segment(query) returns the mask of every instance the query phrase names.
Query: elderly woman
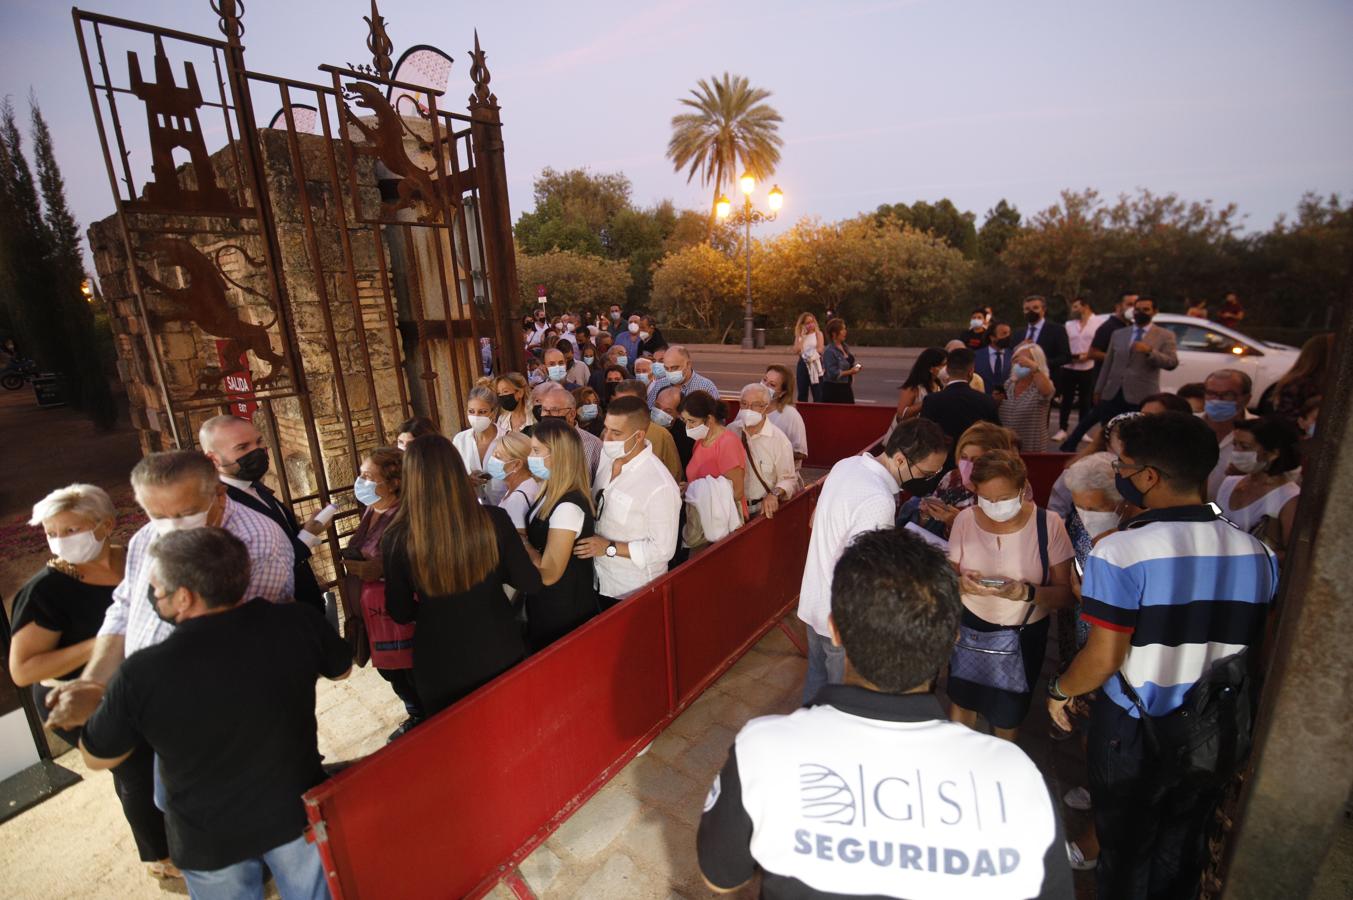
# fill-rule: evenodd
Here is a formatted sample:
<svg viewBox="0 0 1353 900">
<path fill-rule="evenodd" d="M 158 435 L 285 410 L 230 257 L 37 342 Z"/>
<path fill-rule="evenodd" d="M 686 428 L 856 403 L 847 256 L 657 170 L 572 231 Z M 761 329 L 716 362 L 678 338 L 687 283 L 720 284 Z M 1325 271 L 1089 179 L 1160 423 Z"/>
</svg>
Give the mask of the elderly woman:
<svg viewBox="0 0 1353 900">
<path fill-rule="evenodd" d="M 1037 344 L 1026 342 L 1016 347 L 1012 355 L 1012 372 L 1005 386 L 1006 398 L 1000 403 L 999 412 L 1001 423 L 1016 432 L 1023 453 L 1046 453 L 1049 443 L 1048 424 L 1051 402 L 1055 392 L 1044 351 Z"/>
<path fill-rule="evenodd" d="M 528 460 L 532 449 L 531 438 L 518 432 L 503 435 L 486 462 L 486 470 L 491 477 L 502 483 L 504 495 L 498 505 L 508 513 L 517 532 L 525 539 L 527 516 L 538 495 L 539 482 L 530 472 Z"/>
<path fill-rule="evenodd" d="M 1076 554 L 1076 570 L 1079 576 L 1096 541 L 1116 530 L 1121 522 L 1136 511 L 1122 499 L 1115 485 L 1115 474 L 1112 467 L 1115 453 L 1099 452 L 1075 460 L 1064 472 L 1065 484 L 1074 503 L 1066 519 L 1066 528 Z M 1078 601 L 1075 607 L 1058 611 L 1058 637 L 1060 658 L 1067 663 L 1083 645 L 1088 636 L 1089 626 L 1079 619 Z M 1079 577 L 1072 583 L 1078 588 Z"/>
<path fill-rule="evenodd" d="M 1017 452 L 1012 432 L 991 422 L 977 422 L 964 431 L 955 447 L 957 466 L 946 474 L 933 494 L 918 501 L 918 523 L 940 536 L 947 537 L 955 519 L 960 511 L 974 505 L 977 501 L 975 490 L 971 480 L 972 469 L 977 460 L 992 451 Z M 1026 499 L 1032 499 L 1032 491 L 1026 487 Z"/>
<path fill-rule="evenodd" d="M 745 385 L 740 394 L 740 410 L 735 422 L 728 429 L 738 435 L 748 458 L 748 476 L 745 480 L 745 490 L 751 515 L 762 513 L 772 519 L 779 506 L 793 495 L 798 483 L 792 446 L 787 436 L 769 420 L 773 394 L 761 381 Z"/>
<path fill-rule="evenodd" d="M 1014 741 L 1027 711 L 1046 650 L 1050 612 L 1072 603 L 1071 572 L 1074 551 L 1061 518 L 1038 508 L 1026 497 L 1027 473 L 1022 459 L 1011 451 L 990 451 L 975 462 L 970 473 L 978 504 L 960 512 L 953 522 L 948 555 L 959 576 L 964 611 L 950 666 L 947 689 L 953 704 L 950 719 L 975 728 L 978 715 L 985 717 L 999 738 Z"/>
<path fill-rule="evenodd" d="M 9 661 L 10 676 L 17 687 L 30 686 L 40 715 L 47 719 L 46 694 L 57 683 L 77 678 L 90 656 L 115 588 L 123 579 L 127 548 L 110 543 L 116 520 L 116 510 L 106 491 L 90 484 L 73 484 L 49 493 L 33 507 L 30 525 L 43 527 L 53 558 L 19 590 L 14 600 Z M 113 769 L 113 779 L 140 856 L 149 873 L 158 878 L 180 877 L 169 857 L 163 814 L 150 802 L 150 792 L 130 790 L 124 780 L 141 766 L 124 764 Z M 78 731 L 52 730 L 73 746 L 79 739 Z M 133 755 L 152 753 L 148 746 L 141 746 Z"/>
</svg>

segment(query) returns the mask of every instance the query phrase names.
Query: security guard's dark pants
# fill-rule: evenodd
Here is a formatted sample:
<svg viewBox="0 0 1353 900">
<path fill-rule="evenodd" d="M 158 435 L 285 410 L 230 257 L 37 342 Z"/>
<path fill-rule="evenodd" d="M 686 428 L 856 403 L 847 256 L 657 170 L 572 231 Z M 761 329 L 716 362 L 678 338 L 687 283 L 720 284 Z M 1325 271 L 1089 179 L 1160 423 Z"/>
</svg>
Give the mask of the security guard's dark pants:
<svg viewBox="0 0 1353 900">
<path fill-rule="evenodd" d="M 1062 452 L 1076 452 L 1083 437 L 1096 423 L 1105 425 L 1115 417 L 1123 413 L 1140 410 L 1140 405 L 1129 403 L 1121 390 L 1112 398 L 1103 398 L 1099 404 L 1093 408 L 1088 416 L 1082 416 L 1075 430 L 1060 447 Z"/>
<path fill-rule="evenodd" d="M 1087 744 L 1087 763 L 1095 823 L 1101 849 L 1096 874 L 1098 900 L 1190 900 L 1198 895 L 1204 863 L 1207 832 L 1227 779 L 1212 777 L 1204 781 L 1183 780 L 1163 774 L 1146 756 L 1141 723 L 1102 695 L 1093 705 Z"/>
</svg>

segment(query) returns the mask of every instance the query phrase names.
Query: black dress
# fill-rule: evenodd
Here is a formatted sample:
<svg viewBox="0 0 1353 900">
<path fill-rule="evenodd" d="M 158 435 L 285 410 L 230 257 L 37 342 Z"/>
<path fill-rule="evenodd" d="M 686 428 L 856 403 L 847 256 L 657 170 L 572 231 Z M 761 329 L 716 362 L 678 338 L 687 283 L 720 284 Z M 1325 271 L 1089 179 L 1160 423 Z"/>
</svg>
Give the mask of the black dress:
<svg viewBox="0 0 1353 900">
<path fill-rule="evenodd" d="M 593 560 L 570 555 L 567 567 L 557 582 L 527 594 L 525 599 L 528 639 L 533 652 L 542 649 L 584 623 L 600 611 L 597 593 L 595 589 Z M 540 507 L 539 502 L 528 516 L 526 532 L 529 542 L 541 555 L 545 552 L 550 528 L 549 517 L 536 517 Z M 582 511 L 584 519 L 578 538 L 594 536 L 594 516 L 582 492 L 575 491 L 564 495 L 555 506 L 571 502 Z"/>
<path fill-rule="evenodd" d="M 404 529 L 398 524 L 392 525 L 382 542 L 387 612 L 399 623 L 416 622 L 413 656 L 413 676 L 425 717 L 433 715 L 489 681 L 525 657 L 527 649 L 512 608 L 502 589 L 505 582 L 525 593 L 540 592 L 542 585 L 538 569 L 531 561 L 506 511 L 496 507 L 483 507 L 495 531 L 499 564 L 487 577 L 462 594 L 430 595 L 416 585 L 405 549 Z"/>
</svg>

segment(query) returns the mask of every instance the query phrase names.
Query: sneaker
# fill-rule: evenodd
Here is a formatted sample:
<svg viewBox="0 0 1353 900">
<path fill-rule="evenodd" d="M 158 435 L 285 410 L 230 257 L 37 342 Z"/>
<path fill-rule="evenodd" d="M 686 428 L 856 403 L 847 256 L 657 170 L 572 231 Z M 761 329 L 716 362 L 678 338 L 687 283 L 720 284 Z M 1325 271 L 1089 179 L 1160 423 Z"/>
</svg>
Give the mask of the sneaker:
<svg viewBox="0 0 1353 900">
<path fill-rule="evenodd" d="M 1097 867 L 1097 859 L 1086 859 L 1078 845 L 1073 841 L 1067 841 L 1066 844 L 1068 860 L 1071 868 L 1075 871 L 1090 871 Z"/>
<path fill-rule="evenodd" d="M 1051 437 L 1051 442 L 1060 444 L 1065 441 L 1068 436 L 1068 432 L 1065 429 L 1061 429 Z"/>
<path fill-rule="evenodd" d="M 422 720 L 409 717 L 387 737 L 387 744 L 393 741 L 407 733 L 419 724 Z"/>
<path fill-rule="evenodd" d="M 1087 788 L 1083 787 L 1077 787 L 1068 791 L 1064 796 L 1064 802 L 1070 809 L 1081 811 L 1086 811 L 1090 810 L 1092 805 L 1091 796 Z"/>
</svg>

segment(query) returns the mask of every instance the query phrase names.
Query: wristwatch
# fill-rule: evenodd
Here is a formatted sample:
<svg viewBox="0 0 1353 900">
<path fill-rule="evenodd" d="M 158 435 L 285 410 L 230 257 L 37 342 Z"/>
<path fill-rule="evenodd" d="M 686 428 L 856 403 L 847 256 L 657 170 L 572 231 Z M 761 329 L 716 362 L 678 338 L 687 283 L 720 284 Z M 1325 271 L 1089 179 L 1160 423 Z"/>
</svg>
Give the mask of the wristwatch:
<svg viewBox="0 0 1353 900">
<path fill-rule="evenodd" d="M 615 542 L 609 542 L 604 553 L 609 558 L 616 558 L 618 551 Z"/>
<path fill-rule="evenodd" d="M 1047 692 L 1049 697 L 1057 701 L 1062 702 L 1068 701 L 1071 697 L 1061 691 L 1059 684 L 1059 677 L 1055 677 L 1048 682 Z"/>
<path fill-rule="evenodd" d="M 1026 583 L 1027 590 L 1024 602 L 1031 604 L 1035 603 L 1037 587 L 1031 583 Z"/>
</svg>

